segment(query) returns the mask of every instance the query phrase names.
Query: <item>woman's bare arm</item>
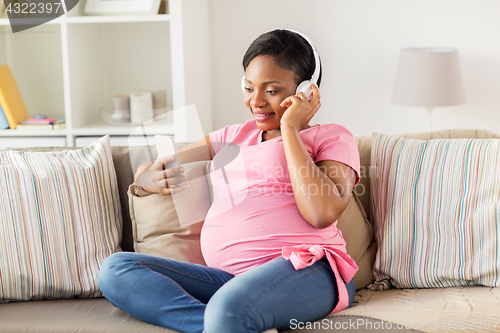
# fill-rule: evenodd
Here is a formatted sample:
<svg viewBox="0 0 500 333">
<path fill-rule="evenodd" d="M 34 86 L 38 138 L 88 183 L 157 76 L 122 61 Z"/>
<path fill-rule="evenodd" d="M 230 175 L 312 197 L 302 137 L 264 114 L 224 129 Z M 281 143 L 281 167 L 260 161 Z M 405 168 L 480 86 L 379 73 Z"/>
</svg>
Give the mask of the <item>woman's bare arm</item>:
<svg viewBox="0 0 500 333">
<path fill-rule="evenodd" d="M 299 135 L 300 130 L 304 129 L 321 106 L 319 91 L 315 85 L 311 86 L 313 93 L 310 101 L 301 93 L 287 97 L 281 104 L 288 108 L 282 116 L 280 129 L 295 200 L 301 214 L 308 223 L 317 228 L 327 227 L 337 220 L 348 205 L 356 179 L 355 171 L 347 165 L 334 161 L 321 161 L 315 164 L 304 145 Z"/>
<path fill-rule="evenodd" d="M 295 200 L 301 214 L 307 222 L 316 228 L 324 228 L 330 226 L 333 222 L 337 220 L 346 208 L 352 195 L 352 191 L 356 181 L 356 174 L 354 170 L 348 166 L 342 163 L 329 160 L 321 161 L 315 164 L 304 145 L 297 131 L 282 128 L 282 134 L 286 157 Z"/>
</svg>

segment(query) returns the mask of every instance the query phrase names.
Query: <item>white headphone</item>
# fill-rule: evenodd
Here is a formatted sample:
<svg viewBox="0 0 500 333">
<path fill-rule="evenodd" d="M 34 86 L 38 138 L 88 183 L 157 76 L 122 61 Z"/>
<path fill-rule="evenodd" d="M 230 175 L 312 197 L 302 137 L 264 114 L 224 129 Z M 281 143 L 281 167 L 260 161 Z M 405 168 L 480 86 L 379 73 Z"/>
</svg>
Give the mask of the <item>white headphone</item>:
<svg viewBox="0 0 500 333">
<path fill-rule="evenodd" d="M 308 42 L 312 49 L 315 61 L 315 69 L 313 74 L 310 80 L 303 81 L 298 85 L 296 90 L 296 94 L 303 92 L 305 96 L 310 100 L 312 93 L 311 85 L 314 84 L 317 86 L 317 82 L 319 78 L 320 70 L 320 62 L 318 53 L 316 49 L 310 39 L 303 34 L 299 32 L 289 29 L 284 29 L 292 32 L 297 34 L 302 37 Z M 245 76 L 244 75 L 241 82 L 242 90 L 245 93 Z"/>
</svg>

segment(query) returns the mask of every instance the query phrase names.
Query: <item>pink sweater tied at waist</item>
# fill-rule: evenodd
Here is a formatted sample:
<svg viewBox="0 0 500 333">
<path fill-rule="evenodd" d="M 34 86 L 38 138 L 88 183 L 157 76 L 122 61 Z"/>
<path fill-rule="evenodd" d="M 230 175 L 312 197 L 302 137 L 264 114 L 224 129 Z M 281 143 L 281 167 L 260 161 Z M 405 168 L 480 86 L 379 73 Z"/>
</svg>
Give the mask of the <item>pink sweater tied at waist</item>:
<svg viewBox="0 0 500 333">
<path fill-rule="evenodd" d="M 315 245 L 304 245 L 290 246 L 284 246 L 282 249 L 282 255 L 285 259 L 290 260 L 296 271 L 312 265 L 326 255 L 328 261 L 335 275 L 337 284 L 339 300 L 337 304 L 330 314 L 338 312 L 348 307 L 349 303 L 349 298 L 345 283 L 348 283 L 352 279 L 358 268 L 354 260 L 342 250 L 331 246 Z"/>
</svg>

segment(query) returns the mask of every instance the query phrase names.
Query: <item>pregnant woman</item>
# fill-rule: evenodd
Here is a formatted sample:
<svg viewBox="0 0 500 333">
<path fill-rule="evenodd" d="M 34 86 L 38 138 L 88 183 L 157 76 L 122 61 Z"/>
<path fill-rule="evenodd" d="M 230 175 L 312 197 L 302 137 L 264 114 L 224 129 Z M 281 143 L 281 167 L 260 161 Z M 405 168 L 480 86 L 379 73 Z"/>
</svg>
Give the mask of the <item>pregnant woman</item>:
<svg viewBox="0 0 500 333">
<path fill-rule="evenodd" d="M 253 118 L 240 125 L 231 125 L 211 133 L 205 139 L 179 150 L 178 155 L 181 163 L 212 159 L 212 176 L 214 199 L 201 231 L 201 248 L 207 266 L 182 262 L 136 253 L 116 253 L 106 259 L 99 274 L 99 285 L 106 298 L 117 307 L 144 321 L 182 332 L 231 333 L 258 333 L 270 328 L 289 329 L 291 322 L 306 322 L 316 320 L 349 307 L 353 302 L 355 287 L 352 278 L 357 269 L 356 264 L 346 253 L 346 245 L 335 223 L 347 206 L 354 186 L 359 180 L 359 158 L 355 139 L 347 129 L 337 124 L 309 125 L 310 120 L 320 108 L 321 63 L 314 47 L 305 35 L 289 30 L 274 30 L 260 36 L 252 42 L 243 58 L 244 77 L 242 81 L 243 99 Z M 171 158 L 165 157 L 142 165 L 136 173 L 136 184 L 149 192 L 170 195 L 186 189 L 182 167 L 164 169 Z M 213 165 L 224 165 L 223 170 Z"/>
</svg>

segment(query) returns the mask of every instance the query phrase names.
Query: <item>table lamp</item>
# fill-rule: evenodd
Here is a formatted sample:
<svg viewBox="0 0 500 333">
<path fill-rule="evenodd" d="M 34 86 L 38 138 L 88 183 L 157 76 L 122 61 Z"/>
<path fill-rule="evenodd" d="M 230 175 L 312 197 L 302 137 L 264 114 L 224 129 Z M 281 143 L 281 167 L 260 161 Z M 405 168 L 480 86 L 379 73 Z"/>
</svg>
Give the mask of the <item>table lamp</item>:
<svg viewBox="0 0 500 333">
<path fill-rule="evenodd" d="M 432 130 L 432 113 L 435 107 L 457 105 L 465 103 L 465 97 L 459 61 L 458 52 L 456 49 L 448 48 L 408 48 L 401 51 L 392 102 L 398 104 L 425 107 L 429 114 L 429 122 L 431 132 Z"/>
</svg>

